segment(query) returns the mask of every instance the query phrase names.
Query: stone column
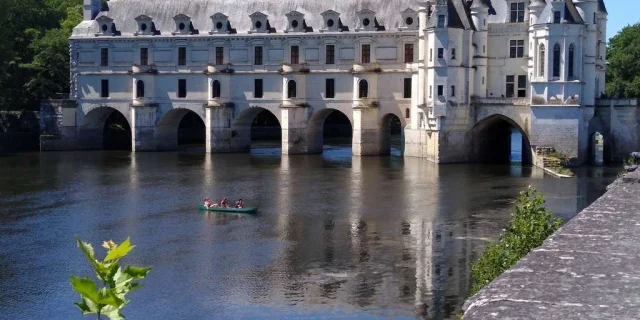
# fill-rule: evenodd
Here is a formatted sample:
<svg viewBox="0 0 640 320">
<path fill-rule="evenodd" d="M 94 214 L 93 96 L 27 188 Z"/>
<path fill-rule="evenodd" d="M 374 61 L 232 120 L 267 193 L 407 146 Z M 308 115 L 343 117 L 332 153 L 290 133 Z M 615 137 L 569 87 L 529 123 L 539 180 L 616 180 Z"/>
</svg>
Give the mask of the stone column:
<svg viewBox="0 0 640 320">
<path fill-rule="evenodd" d="M 142 151 L 156 151 L 155 131 L 157 119 L 156 115 L 157 109 L 156 105 L 150 104 L 152 105 L 135 106 L 131 106 L 130 110 L 131 114 L 132 150 L 133 152 Z"/>
<path fill-rule="evenodd" d="M 250 150 L 250 136 L 248 141 L 243 141 L 240 137 L 241 135 L 233 129 L 232 125 L 233 119 L 233 107 L 227 104 L 217 105 L 219 104 L 209 104 L 206 108 L 205 112 L 206 142 L 206 151 L 210 153 L 241 152 Z"/>
<path fill-rule="evenodd" d="M 379 155 L 381 152 L 381 132 L 378 120 L 379 109 L 374 106 L 367 106 L 361 105 L 353 107 L 353 139 L 352 143 L 353 149 L 353 155 L 360 156 Z"/>
<path fill-rule="evenodd" d="M 288 107 L 284 105 L 282 106 L 281 110 L 282 146 L 282 154 L 301 154 L 314 153 L 315 150 L 310 150 L 310 145 L 308 140 L 310 136 L 308 130 L 308 107 L 292 106 Z"/>
</svg>

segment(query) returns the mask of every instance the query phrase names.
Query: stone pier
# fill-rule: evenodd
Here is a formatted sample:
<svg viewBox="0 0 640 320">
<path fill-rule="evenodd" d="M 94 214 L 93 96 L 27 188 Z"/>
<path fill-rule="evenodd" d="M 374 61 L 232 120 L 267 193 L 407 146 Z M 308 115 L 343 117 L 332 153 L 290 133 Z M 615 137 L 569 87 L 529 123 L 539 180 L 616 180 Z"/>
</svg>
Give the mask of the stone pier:
<svg viewBox="0 0 640 320">
<path fill-rule="evenodd" d="M 544 242 L 542 246 L 536 249 L 466 302 L 464 308 L 465 313 L 463 319 L 473 320 L 480 319 L 637 319 L 640 314 L 640 249 L 638 242 L 640 234 L 640 172 L 634 172 L 614 182 L 603 196 L 580 213 Z"/>
</svg>

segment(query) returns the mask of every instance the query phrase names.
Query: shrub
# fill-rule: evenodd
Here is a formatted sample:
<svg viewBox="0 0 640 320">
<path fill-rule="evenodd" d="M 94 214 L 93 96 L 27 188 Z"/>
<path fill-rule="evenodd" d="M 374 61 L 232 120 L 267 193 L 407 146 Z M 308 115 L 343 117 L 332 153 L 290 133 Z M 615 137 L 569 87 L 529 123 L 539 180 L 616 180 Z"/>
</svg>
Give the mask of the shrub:
<svg viewBox="0 0 640 320">
<path fill-rule="evenodd" d="M 506 229 L 497 242 L 488 247 L 483 254 L 472 266 L 472 275 L 474 282 L 470 294 L 475 294 L 484 286 L 496 278 L 535 248 L 541 245 L 545 239 L 558 230 L 562 222 L 561 218 L 552 218 L 552 212 L 546 209 L 543 195 L 530 186 L 527 190 L 521 192 L 516 202 L 515 211 Z"/>
</svg>

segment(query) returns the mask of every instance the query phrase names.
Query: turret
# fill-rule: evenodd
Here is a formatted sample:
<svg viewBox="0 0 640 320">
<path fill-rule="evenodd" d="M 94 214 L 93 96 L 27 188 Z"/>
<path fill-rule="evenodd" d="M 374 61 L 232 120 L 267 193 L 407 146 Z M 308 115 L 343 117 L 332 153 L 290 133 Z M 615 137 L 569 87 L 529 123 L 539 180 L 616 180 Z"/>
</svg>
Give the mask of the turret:
<svg viewBox="0 0 640 320">
<path fill-rule="evenodd" d="M 473 80 L 473 84 L 471 96 L 486 97 L 487 80 L 487 69 L 488 61 L 487 57 L 488 29 L 487 20 L 489 8 L 485 2 L 485 0 L 474 0 L 470 8 L 472 19 L 475 26 L 476 30 L 473 34 L 472 39 L 475 49 L 473 56 L 473 65 L 475 69 Z"/>
<path fill-rule="evenodd" d="M 584 84 L 582 104 L 587 106 L 595 104 L 596 93 L 601 86 L 596 69 L 596 65 L 599 59 L 598 55 L 599 49 L 597 30 L 597 22 L 598 0 L 574 0 L 574 3 L 586 26 L 585 37 L 583 44 L 583 56 L 584 54 L 583 65 L 582 80 Z"/>
<path fill-rule="evenodd" d="M 101 0 L 84 0 L 83 5 L 83 20 L 85 21 L 89 21 L 94 19 L 100 11 L 101 5 Z"/>
<path fill-rule="evenodd" d="M 418 107 L 424 105 L 426 101 L 425 97 L 426 87 L 426 63 L 428 48 L 428 43 L 426 40 L 426 31 L 430 15 L 431 1 L 427 1 L 425 2 L 420 2 L 419 5 L 418 17 L 419 21 L 418 39 L 418 60 L 419 64 L 418 73 L 418 91 L 416 102 L 416 108 L 412 108 L 411 123 L 412 128 L 418 128 L 419 124 L 418 119 Z"/>
<path fill-rule="evenodd" d="M 539 19 L 540 16 L 544 9 L 546 5 L 544 1 L 545 0 L 532 0 L 529 6 L 529 16 L 530 14 L 529 21 L 531 26 L 532 26 L 538 23 Z"/>
<path fill-rule="evenodd" d="M 576 8 L 586 25 L 595 25 L 597 22 L 597 18 L 596 14 L 598 7 L 598 0 L 573 0 L 574 4 Z"/>
</svg>

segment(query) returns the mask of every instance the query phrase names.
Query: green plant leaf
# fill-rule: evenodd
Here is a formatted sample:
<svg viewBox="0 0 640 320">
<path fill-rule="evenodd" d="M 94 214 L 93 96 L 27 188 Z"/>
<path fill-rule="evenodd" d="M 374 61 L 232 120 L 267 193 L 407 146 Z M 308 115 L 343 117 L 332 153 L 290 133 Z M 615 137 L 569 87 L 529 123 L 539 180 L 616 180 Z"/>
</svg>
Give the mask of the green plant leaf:
<svg viewBox="0 0 640 320">
<path fill-rule="evenodd" d="M 106 316 L 111 320 L 121 320 L 125 318 L 120 312 L 119 308 L 116 308 L 112 306 L 107 306 L 102 309 L 102 314 Z"/>
<path fill-rule="evenodd" d="M 148 268 L 132 266 L 127 266 L 124 271 L 124 273 L 128 274 L 130 276 L 134 279 L 138 280 L 139 279 L 144 279 L 147 275 L 151 269 L 150 267 Z"/>
<path fill-rule="evenodd" d="M 97 313 L 97 308 L 95 308 L 95 304 L 92 304 L 92 306 L 88 305 L 87 303 L 87 299 L 82 298 L 84 299 L 82 300 L 84 301 L 73 303 L 81 309 L 83 315 L 92 314 Z M 93 305 L 93 309 L 92 308 Z"/>
<path fill-rule="evenodd" d="M 112 261 L 121 258 L 125 256 L 135 247 L 130 244 L 130 238 L 127 238 L 123 243 L 119 245 L 115 248 L 110 250 L 105 258 L 105 261 Z"/>
<path fill-rule="evenodd" d="M 118 298 L 115 292 L 115 289 L 111 289 L 103 288 L 99 291 L 100 297 L 100 303 L 104 305 L 112 306 L 119 309 L 125 303 L 123 299 Z"/>
<path fill-rule="evenodd" d="M 97 289 L 95 282 L 89 278 L 79 278 L 74 276 L 70 276 L 72 285 L 74 291 L 78 292 L 82 297 L 89 300 L 94 303 L 99 304 L 101 299 L 100 295 Z"/>
</svg>

